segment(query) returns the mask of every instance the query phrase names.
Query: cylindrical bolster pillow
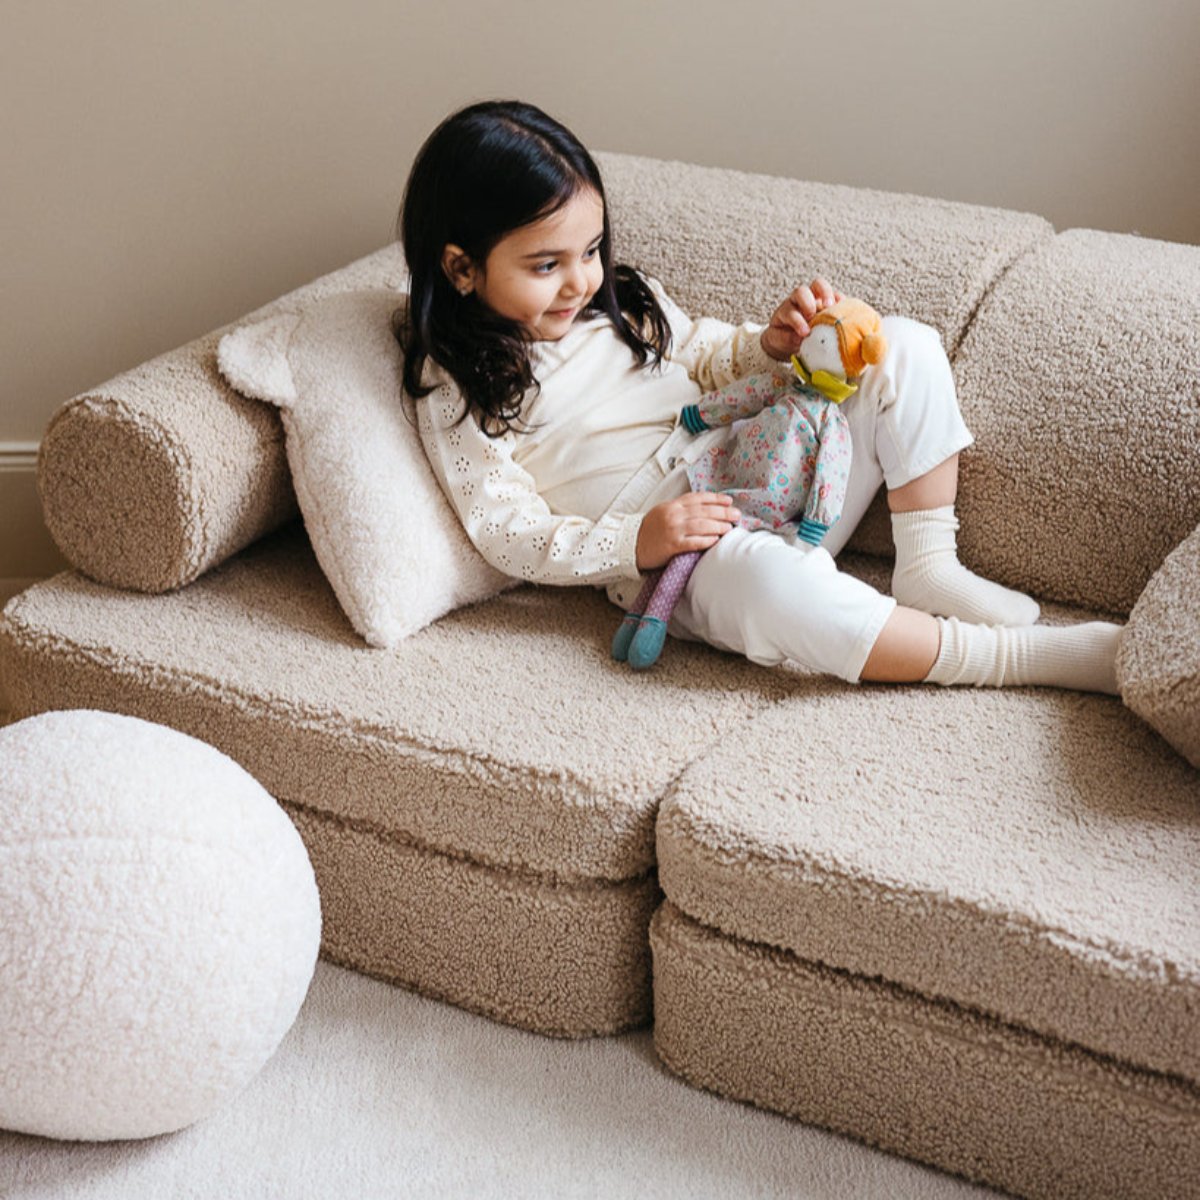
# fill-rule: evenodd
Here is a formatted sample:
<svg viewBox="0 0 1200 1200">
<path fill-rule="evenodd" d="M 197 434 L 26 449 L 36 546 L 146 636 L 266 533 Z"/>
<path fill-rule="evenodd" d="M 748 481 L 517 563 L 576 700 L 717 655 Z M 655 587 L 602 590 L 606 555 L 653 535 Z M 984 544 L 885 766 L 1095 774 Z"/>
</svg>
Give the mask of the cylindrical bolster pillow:
<svg viewBox="0 0 1200 1200">
<path fill-rule="evenodd" d="M 215 337 L 210 335 L 115 379 L 99 389 L 68 402 L 54 415 L 41 443 L 37 477 L 47 526 L 65 557 L 76 567 L 102 583 L 157 593 L 185 584 L 295 513 L 281 429 L 274 410 L 234 394 L 215 372 Z"/>
<path fill-rule="evenodd" d="M 1063 233 L 1018 261 L 987 297 L 964 339 L 954 364 L 962 411 L 977 441 L 963 456 L 959 505 L 962 561 L 987 577 L 1052 600 L 1120 613 L 1128 612 L 1166 556 L 1200 520 L 1200 248 L 1086 229 Z"/>
<path fill-rule="evenodd" d="M 1200 526 L 1169 555 L 1132 609 L 1117 661 L 1118 682 L 1124 702 L 1194 765 L 1200 767 Z"/>
<path fill-rule="evenodd" d="M 278 413 L 274 407 L 236 394 L 216 369 L 216 347 L 223 330 L 218 330 L 142 365 L 63 405 L 53 417 L 40 445 L 38 483 L 47 527 L 64 556 L 78 569 L 104 584 L 159 593 L 184 585 L 297 514 Z M 392 245 L 293 292 L 250 315 L 247 320 L 306 305 L 323 296 L 365 287 L 402 287 L 406 272 L 399 246 Z"/>
</svg>

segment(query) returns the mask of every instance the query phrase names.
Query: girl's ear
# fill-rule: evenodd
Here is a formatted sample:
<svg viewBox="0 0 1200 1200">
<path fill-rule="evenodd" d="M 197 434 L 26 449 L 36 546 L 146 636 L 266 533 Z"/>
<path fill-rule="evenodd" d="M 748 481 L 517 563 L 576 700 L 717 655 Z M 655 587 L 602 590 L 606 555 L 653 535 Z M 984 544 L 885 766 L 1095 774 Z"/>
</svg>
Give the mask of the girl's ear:
<svg viewBox="0 0 1200 1200">
<path fill-rule="evenodd" d="M 453 287 L 463 295 L 469 294 L 475 287 L 475 269 L 469 257 L 462 248 L 454 244 L 446 244 L 443 250 L 442 259 L 443 271 Z"/>
</svg>

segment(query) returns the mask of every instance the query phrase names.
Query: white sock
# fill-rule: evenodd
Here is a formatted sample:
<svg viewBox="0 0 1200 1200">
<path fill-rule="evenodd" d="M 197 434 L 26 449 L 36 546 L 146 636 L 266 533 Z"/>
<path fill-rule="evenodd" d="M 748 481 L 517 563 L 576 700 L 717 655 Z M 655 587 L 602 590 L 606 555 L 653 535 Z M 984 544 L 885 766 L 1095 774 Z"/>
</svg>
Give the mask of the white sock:
<svg viewBox="0 0 1200 1200">
<path fill-rule="evenodd" d="M 946 685 L 963 684 L 998 687 L 1003 686 L 1043 685 L 1118 695 L 1115 662 L 1122 626 L 1105 622 L 1091 622 L 1068 626 L 1003 627 L 964 623 L 954 618 L 937 618 L 942 641 L 937 659 L 925 681 Z"/>
<path fill-rule="evenodd" d="M 952 505 L 939 508 L 890 514 L 896 554 L 892 585 L 894 596 L 900 604 L 935 615 L 988 625 L 1025 626 L 1037 622 L 1040 612 L 1037 602 L 1023 593 L 1009 589 L 974 574 L 958 561 L 956 535 L 959 525 Z"/>
</svg>

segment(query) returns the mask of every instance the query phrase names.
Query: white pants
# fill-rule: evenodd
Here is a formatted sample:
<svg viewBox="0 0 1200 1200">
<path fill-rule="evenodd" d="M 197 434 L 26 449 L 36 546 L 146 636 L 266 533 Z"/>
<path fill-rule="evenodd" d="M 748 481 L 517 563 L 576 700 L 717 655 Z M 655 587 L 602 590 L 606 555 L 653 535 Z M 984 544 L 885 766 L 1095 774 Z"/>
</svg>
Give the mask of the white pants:
<svg viewBox="0 0 1200 1200">
<path fill-rule="evenodd" d="M 970 444 L 973 440 L 961 416 L 949 363 L 935 329 L 904 317 L 886 317 L 882 326 L 890 347 L 883 362 L 866 370 L 854 395 L 843 404 L 853 442 L 852 464 L 841 518 L 817 549 L 794 544 L 768 532 L 733 529 L 702 556 L 670 621 L 671 634 L 743 654 L 754 662 L 772 666 L 788 660 L 856 683 L 874 643 L 897 602 L 838 569 L 832 560 L 850 537 L 883 482 L 891 490 L 915 480 Z"/>
</svg>

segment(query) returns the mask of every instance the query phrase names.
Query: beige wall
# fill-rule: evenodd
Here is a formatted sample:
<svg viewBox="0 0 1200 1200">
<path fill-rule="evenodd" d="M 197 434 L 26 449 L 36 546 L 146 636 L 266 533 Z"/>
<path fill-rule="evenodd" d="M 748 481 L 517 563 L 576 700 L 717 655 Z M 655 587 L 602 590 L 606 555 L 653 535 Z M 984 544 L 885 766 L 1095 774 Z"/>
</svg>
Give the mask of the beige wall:
<svg viewBox="0 0 1200 1200">
<path fill-rule="evenodd" d="M 12 0 L 4 5 L 0 58 L 0 234 L 5 286 L 0 304 L 0 577 L 40 573 L 51 561 L 30 518 L 28 453 L 61 400 L 386 242 L 407 167 L 424 134 L 449 110 L 475 99 L 505 94 L 541 103 L 594 147 L 1036 210 L 1063 228 L 1078 224 L 1200 243 L 1200 4 L 1187 0 L 1016 0 L 986 5 L 955 0 L 867 0 L 841 5 L 779 0 L 611 0 L 607 3 L 469 0 L 178 0 Z"/>
</svg>

